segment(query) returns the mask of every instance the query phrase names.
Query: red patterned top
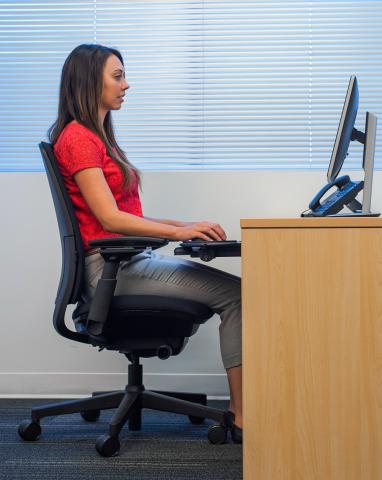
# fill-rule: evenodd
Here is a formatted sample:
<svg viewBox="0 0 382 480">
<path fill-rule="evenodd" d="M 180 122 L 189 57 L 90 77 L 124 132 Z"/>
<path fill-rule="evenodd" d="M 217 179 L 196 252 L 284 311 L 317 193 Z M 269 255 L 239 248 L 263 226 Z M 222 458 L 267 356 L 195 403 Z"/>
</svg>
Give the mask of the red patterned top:
<svg viewBox="0 0 382 480">
<path fill-rule="evenodd" d="M 88 241 L 94 239 L 120 236 L 120 234 L 112 233 L 105 230 L 93 214 L 84 199 L 73 177 L 75 173 L 86 168 L 95 167 L 101 168 L 119 209 L 120 210 L 141 217 L 143 216 L 139 195 L 137 178 L 135 173 L 131 168 L 130 172 L 135 176 L 132 186 L 128 191 L 123 186 L 124 178 L 117 164 L 106 152 L 106 147 L 96 134 L 73 120 L 63 130 L 54 146 L 54 150 L 65 185 L 74 207 L 83 241 L 85 251 L 90 249 Z"/>
</svg>

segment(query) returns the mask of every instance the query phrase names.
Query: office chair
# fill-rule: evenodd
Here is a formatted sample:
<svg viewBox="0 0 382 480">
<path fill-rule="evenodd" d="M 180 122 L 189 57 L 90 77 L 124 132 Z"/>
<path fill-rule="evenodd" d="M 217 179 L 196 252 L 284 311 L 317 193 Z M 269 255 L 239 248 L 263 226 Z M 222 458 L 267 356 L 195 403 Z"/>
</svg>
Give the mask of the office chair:
<svg viewBox="0 0 382 480">
<path fill-rule="evenodd" d="M 42 141 L 39 145 L 53 198 L 58 223 L 62 249 L 62 268 L 53 317 L 54 327 L 59 334 L 71 340 L 89 344 L 100 349 L 116 350 L 125 355 L 130 362 L 128 369 L 128 383 L 124 391 L 104 392 L 95 392 L 88 398 L 34 407 L 31 412 L 31 419 L 20 424 L 18 432 L 22 439 L 30 441 L 37 439 L 41 433 L 40 419 L 47 416 L 78 413 L 87 421 L 97 421 L 101 410 L 117 408 L 109 426 L 109 432 L 97 439 L 96 448 L 100 455 L 107 457 L 117 455 L 120 448 L 119 435 L 126 421 L 130 430 L 141 430 L 141 409 L 146 408 L 187 415 L 193 424 L 201 424 L 206 417 L 219 422 L 209 428 L 208 437 L 211 443 L 217 444 L 226 442 L 227 431 L 231 422 L 228 412 L 206 406 L 207 398 L 205 394 L 150 391 L 143 386 L 143 370 L 139 357 L 157 357 L 164 359 L 180 353 L 185 345 L 186 339 L 195 334 L 199 326 L 213 315 L 212 309 L 198 302 L 161 296 L 143 295 L 114 296 L 116 277 L 120 261 L 129 259 L 148 248 L 157 249 L 169 243 L 165 239 L 145 237 L 115 237 L 91 241 L 90 246 L 99 248 L 105 262 L 102 274 L 97 286 L 94 298 L 89 304 L 80 302 L 84 271 L 84 254 L 81 236 L 71 201 L 66 191 L 51 144 Z M 76 331 L 68 329 L 65 323 L 65 312 L 68 304 L 77 304 L 73 317 Z"/>
</svg>

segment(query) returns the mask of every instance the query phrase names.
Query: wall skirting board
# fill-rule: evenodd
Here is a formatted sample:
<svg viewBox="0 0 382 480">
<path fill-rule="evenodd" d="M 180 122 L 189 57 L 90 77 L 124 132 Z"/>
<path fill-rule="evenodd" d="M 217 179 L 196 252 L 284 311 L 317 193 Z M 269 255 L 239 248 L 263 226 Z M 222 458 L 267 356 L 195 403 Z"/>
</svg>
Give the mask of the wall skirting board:
<svg viewBox="0 0 382 480">
<path fill-rule="evenodd" d="M 38 398 L 71 397 L 87 395 L 94 391 L 103 391 L 123 389 L 127 382 L 127 373 L 78 373 L 32 372 L 8 373 L 0 373 L 0 398 L 11 398 L 34 397 Z M 209 398 L 227 398 L 227 378 L 225 374 L 214 374 L 148 373 L 144 375 L 144 384 L 147 389 L 206 393 Z"/>
</svg>

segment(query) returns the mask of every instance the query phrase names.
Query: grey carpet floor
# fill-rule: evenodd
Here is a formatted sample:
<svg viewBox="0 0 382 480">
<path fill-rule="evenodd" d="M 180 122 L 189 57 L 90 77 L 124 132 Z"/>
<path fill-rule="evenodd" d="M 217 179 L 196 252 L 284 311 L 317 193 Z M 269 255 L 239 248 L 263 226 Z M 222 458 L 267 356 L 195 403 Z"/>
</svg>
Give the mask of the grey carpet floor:
<svg viewBox="0 0 382 480">
<path fill-rule="evenodd" d="M 231 442 L 223 445 L 211 445 L 207 438 L 207 429 L 213 422 L 208 420 L 202 425 L 192 425 L 187 418 L 180 415 L 143 410 L 142 430 L 138 432 L 129 432 L 126 425 L 120 436 L 121 448 L 119 456 L 110 458 L 103 458 L 96 451 L 94 445 L 97 437 L 107 432 L 107 426 L 113 411 L 102 412 L 100 419 L 95 423 L 88 423 L 77 414 L 46 418 L 41 421 L 42 435 L 37 442 L 23 442 L 17 434 L 17 426 L 23 420 L 30 419 L 30 409 L 33 404 L 51 403 L 51 400 L 28 400 L 0 399 L 0 479 L 13 480 L 59 480 L 102 480 L 106 479 L 163 480 L 242 480 L 242 447 Z M 208 404 L 218 408 L 226 408 L 226 402 L 212 401 Z"/>
</svg>

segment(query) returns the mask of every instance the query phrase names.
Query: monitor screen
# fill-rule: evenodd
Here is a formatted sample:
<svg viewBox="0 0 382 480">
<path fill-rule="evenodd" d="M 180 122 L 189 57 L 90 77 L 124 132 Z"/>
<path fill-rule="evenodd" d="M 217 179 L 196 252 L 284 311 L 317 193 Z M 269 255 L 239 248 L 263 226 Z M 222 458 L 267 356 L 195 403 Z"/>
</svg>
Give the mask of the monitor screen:
<svg viewBox="0 0 382 480">
<path fill-rule="evenodd" d="M 338 128 L 327 175 L 328 182 L 334 181 L 342 167 L 344 161 L 347 155 L 358 108 L 359 96 L 357 80 L 355 76 L 351 76 L 350 79 Z"/>
</svg>

